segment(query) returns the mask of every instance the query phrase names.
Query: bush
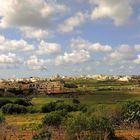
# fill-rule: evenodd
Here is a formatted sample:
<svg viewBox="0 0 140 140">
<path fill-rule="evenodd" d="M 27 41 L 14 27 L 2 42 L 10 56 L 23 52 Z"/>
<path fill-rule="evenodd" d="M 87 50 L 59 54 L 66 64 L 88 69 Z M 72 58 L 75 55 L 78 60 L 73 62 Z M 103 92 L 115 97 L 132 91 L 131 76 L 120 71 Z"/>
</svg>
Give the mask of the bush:
<svg viewBox="0 0 140 140">
<path fill-rule="evenodd" d="M 86 105 L 76 104 L 69 104 L 62 102 L 51 102 L 42 106 L 41 111 L 43 113 L 48 113 L 53 111 L 57 111 L 64 110 L 68 112 L 76 111 L 80 111 L 85 112 L 87 111 L 87 106 Z"/>
<path fill-rule="evenodd" d="M 73 99 L 73 103 L 76 104 L 80 104 L 80 101 L 77 99 Z"/>
<path fill-rule="evenodd" d="M 80 133 L 88 130 L 88 117 L 86 117 L 84 113 L 78 112 L 74 113 L 73 113 L 68 116 L 63 122 L 63 125 L 68 134 L 67 139 L 76 139 L 76 137 L 74 136 L 78 135 L 79 139 L 83 139 L 81 138 L 80 137 Z"/>
<path fill-rule="evenodd" d="M 83 104 L 80 104 L 78 108 L 80 110 L 78 111 L 87 112 L 87 106 Z"/>
<path fill-rule="evenodd" d="M 5 99 L 0 99 L 0 108 L 5 105 L 11 103 L 13 103 L 9 100 Z"/>
<path fill-rule="evenodd" d="M 93 132 L 96 131 L 98 132 L 99 131 L 105 132 L 108 131 L 110 132 L 113 131 L 113 127 L 111 122 L 108 118 L 102 117 L 97 117 L 99 118 L 92 116 L 89 120 L 89 129 L 93 131 Z"/>
<path fill-rule="evenodd" d="M 73 107 L 71 105 L 64 103 L 60 103 L 56 104 L 55 110 L 57 111 L 61 110 L 65 110 L 65 111 L 69 112 L 73 111 Z"/>
<path fill-rule="evenodd" d="M 99 131 L 102 135 L 102 138 L 105 140 L 110 140 L 114 139 L 115 134 L 114 136 L 114 130 L 113 126 L 111 122 L 108 118 L 103 117 L 99 117 L 97 118 L 93 116 L 89 119 L 89 130 L 94 133 L 96 132 L 98 133 Z M 100 137 L 100 135 L 97 136 Z"/>
<path fill-rule="evenodd" d="M 79 139 L 86 139 L 90 138 L 93 139 L 97 139 L 102 137 L 104 140 L 106 136 L 107 137 L 110 138 L 107 140 L 112 140 L 114 136 L 114 131 L 113 126 L 111 122 L 108 118 L 102 117 L 94 117 L 96 116 L 88 117 L 85 113 L 79 112 L 76 112 L 69 114 L 67 118 L 63 121 L 63 125 L 66 130 L 68 134 L 69 139 L 76 139 L 76 135 L 77 137 L 78 135 Z M 89 132 L 88 135 L 85 135 L 81 132 L 87 132 L 85 131 Z M 83 134 L 82 136 L 80 135 L 81 133 Z M 96 136 L 93 134 L 97 134 Z"/>
<path fill-rule="evenodd" d="M 24 99 L 16 99 L 14 102 L 14 104 L 23 105 L 24 106 L 28 106 L 32 105 L 30 102 Z"/>
<path fill-rule="evenodd" d="M 43 113 L 48 113 L 52 111 L 55 111 L 56 106 L 56 102 L 51 102 L 42 106 L 41 111 Z"/>
<path fill-rule="evenodd" d="M 40 113 L 42 111 L 34 106 L 29 106 L 27 107 L 28 113 L 34 114 L 32 113 Z"/>
<path fill-rule="evenodd" d="M 73 107 L 73 111 L 78 111 L 87 112 L 87 106 L 83 104 L 74 104 Z"/>
<path fill-rule="evenodd" d="M 27 113 L 27 111 L 26 107 L 21 105 L 15 104 L 8 104 L 4 105 L 1 109 L 4 114 L 16 114 Z"/>
<path fill-rule="evenodd" d="M 67 112 L 63 111 L 56 111 L 54 112 L 49 113 L 46 117 L 45 115 L 45 118 L 43 120 L 43 124 L 47 125 L 48 126 L 52 126 L 59 127 L 59 126 L 61 123 L 63 119 L 67 114 Z"/>
</svg>

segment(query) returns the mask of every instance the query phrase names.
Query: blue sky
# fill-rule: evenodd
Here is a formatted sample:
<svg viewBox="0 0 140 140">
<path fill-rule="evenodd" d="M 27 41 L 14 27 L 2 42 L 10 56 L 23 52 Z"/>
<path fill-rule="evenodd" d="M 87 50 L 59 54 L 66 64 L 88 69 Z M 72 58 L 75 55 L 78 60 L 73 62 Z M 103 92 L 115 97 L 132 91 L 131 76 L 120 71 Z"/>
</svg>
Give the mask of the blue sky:
<svg viewBox="0 0 140 140">
<path fill-rule="evenodd" d="M 64 75 L 98 74 L 136 75 L 140 75 L 140 8 L 140 4 L 139 0 L 66 0 L 34 0 L 34 2 L 31 0 L 0 0 L 0 78 L 9 77 L 18 77 L 41 76 L 47 76 L 59 74 Z"/>
</svg>

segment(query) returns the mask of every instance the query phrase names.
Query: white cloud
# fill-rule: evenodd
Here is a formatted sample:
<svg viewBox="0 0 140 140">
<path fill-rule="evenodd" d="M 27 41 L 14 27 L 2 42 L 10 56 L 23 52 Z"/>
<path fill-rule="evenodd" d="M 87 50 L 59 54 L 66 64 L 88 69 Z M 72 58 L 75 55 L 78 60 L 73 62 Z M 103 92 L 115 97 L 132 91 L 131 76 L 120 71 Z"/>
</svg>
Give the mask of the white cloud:
<svg viewBox="0 0 140 140">
<path fill-rule="evenodd" d="M 129 53 L 131 50 L 130 46 L 126 44 L 124 44 L 120 45 L 120 47 L 118 49 L 119 52 L 125 53 Z"/>
<path fill-rule="evenodd" d="M 3 52 L 8 52 L 6 51 L 13 52 L 23 51 L 26 52 L 33 51 L 34 50 L 34 46 L 30 44 L 29 44 L 24 40 L 23 39 L 17 40 L 12 40 L 8 39 L 3 36 L 0 35 L 0 51 Z"/>
<path fill-rule="evenodd" d="M 135 57 L 134 53 L 131 53 L 135 51 L 131 49 L 129 45 L 123 44 L 124 45 L 120 45 L 119 47 L 109 54 L 110 55 L 104 58 L 105 62 L 106 62 L 109 64 L 126 63 L 128 63 L 133 61 Z"/>
<path fill-rule="evenodd" d="M 46 28 L 48 25 L 50 18 L 50 16 L 59 12 L 61 12 L 65 11 L 66 7 L 63 5 L 59 5 L 58 3 L 52 2 L 47 2 L 44 0 L 33 0 L 35 1 L 29 0 L 4 0 L 6 1 L 0 0 L 0 16 L 2 16 L 1 23 L 0 25 L 3 27 L 19 26 L 20 27 L 33 27 L 42 28 L 42 27 Z"/>
<path fill-rule="evenodd" d="M 35 1 L 29 0 L 4 0 L 0 0 L 0 18 L 1 16 L 0 23 L 0 27 L 4 28 L 13 27 L 17 28 L 24 32 L 25 30 L 25 35 L 34 37 L 38 36 L 41 37 L 45 34 L 46 35 L 48 31 L 48 27 L 49 29 L 52 25 L 52 23 L 55 23 L 53 16 L 59 13 L 64 13 L 62 12 L 66 11 L 66 6 L 55 2 L 43 0 L 33 0 Z M 29 31 L 30 29 L 31 33 L 29 35 Z M 25 29 L 26 27 L 26 31 Z M 44 30 L 46 31 L 43 31 Z"/>
<path fill-rule="evenodd" d="M 55 43 L 49 43 L 42 40 L 40 43 L 40 44 L 37 51 L 36 52 L 37 55 L 50 54 L 57 54 L 61 52 L 61 46 L 59 44 Z"/>
<path fill-rule="evenodd" d="M 28 38 L 35 38 L 39 39 L 46 38 L 50 36 L 51 36 L 51 32 L 46 30 L 31 28 L 30 26 L 29 28 L 27 27 L 20 29 L 23 33 L 24 36 Z"/>
<path fill-rule="evenodd" d="M 90 59 L 90 55 L 88 51 L 83 50 L 79 50 L 79 51 L 74 50 L 73 52 L 69 53 L 65 52 L 64 55 L 58 56 L 57 57 L 55 61 L 55 62 L 57 65 L 64 64 L 76 64 L 85 62 L 89 60 Z"/>
<path fill-rule="evenodd" d="M 140 44 L 137 44 L 134 46 L 135 50 L 140 51 Z"/>
<path fill-rule="evenodd" d="M 70 32 L 74 30 L 75 28 L 76 27 L 83 23 L 84 23 L 85 19 L 86 21 L 87 16 L 88 15 L 80 12 L 79 12 L 74 15 L 75 16 L 70 17 L 64 21 L 64 23 L 59 25 L 59 30 L 62 32 Z"/>
<path fill-rule="evenodd" d="M 28 59 L 30 60 L 28 60 L 24 63 L 31 69 L 38 70 L 42 70 L 47 69 L 48 65 L 52 63 L 52 61 L 48 59 L 49 60 L 40 59 L 36 57 L 38 56 L 32 56 Z"/>
<path fill-rule="evenodd" d="M 109 60 L 112 61 L 117 61 L 121 60 L 125 57 L 127 57 L 125 55 L 117 51 L 112 52 L 109 56 Z"/>
<path fill-rule="evenodd" d="M 137 57 L 133 62 L 136 64 L 140 64 L 140 55 L 137 56 Z"/>
<path fill-rule="evenodd" d="M 92 11 L 91 15 L 91 19 L 96 20 L 96 19 L 105 18 L 109 18 L 113 20 L 116 26 L 120 25 L 125 24 L 131 15 L 133 11 L 131 5 L 131 1 L 129 0 L 91 0 L 89 1 L 93 4 L 94 8 Z"/>
<path fill-rule="evenodd" d="M 82 50 L 78 51 L 74 51 L 70 53 L 65 52 L 64 55 L 60 55 L 58 56 L 54 59 L 40 59 L 36 56 L 34 55 L 29 58 L 25 63 L 25 65 L 27 65 L 30 69 L 39 70 L 43 70 L 48 68 L 48 66 L 52 65 L 56 66 L 54 65 L 70 64 L 78 64 L 83 63 L 89 60 L 90 59 L 90 55 L 88 51 Z"/>
<path fill-rule="evenodd" d="M 18 65 L 20 65 L 22 60 L 15 55 L 17 54 L 11 53 L 10 53 L 6 55 L 5 54 L 1 54 L 0 57 L 0 68 L 15 68 L 20 66 Z"/>
<path fill-rule="evenodd" d="M 112 50 L 112 47 L 108 45 L 103 45 L 99 43 L 92 43 L 86 40 L 79 38 L 75 39 L 72 39 L 70 43 L 70 46 L 74 49 L 83 49 L 91 51 L 100 52 L 108 52 Z"/>
</svg>

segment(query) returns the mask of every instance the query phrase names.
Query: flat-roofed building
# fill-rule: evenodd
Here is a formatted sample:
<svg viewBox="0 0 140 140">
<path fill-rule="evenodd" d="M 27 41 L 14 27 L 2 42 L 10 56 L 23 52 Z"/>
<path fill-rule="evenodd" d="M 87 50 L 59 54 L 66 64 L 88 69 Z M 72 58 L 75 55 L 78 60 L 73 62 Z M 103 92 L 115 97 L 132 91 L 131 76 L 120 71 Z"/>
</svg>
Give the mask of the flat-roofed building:
<svg viewBox="0 0 140 140">
<path fill-rule="evenodd" d="M 48 82 L 47 87 L 47 92 L 48 94 L 53 93 L 63 93 L 65 90 L 64 86 L 64 82 L 58 81 L 50 81 L 52 82 Z"/>
</svg>

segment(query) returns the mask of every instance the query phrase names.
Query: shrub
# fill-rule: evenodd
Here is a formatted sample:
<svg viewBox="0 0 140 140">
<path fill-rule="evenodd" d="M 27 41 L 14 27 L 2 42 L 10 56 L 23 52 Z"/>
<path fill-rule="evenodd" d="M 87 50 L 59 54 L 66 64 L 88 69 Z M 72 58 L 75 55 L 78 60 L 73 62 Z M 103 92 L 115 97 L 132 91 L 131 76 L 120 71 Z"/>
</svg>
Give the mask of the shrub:
<svg viewBox="0 0 140 140">
<path fill-rule="evenodd" d="M 115 137 L 114 133 L 114 129 L 112 124 L 110 120 L 110 119 L 103 117 L 99 117 L 97 118 L 93 116 L 89 119 L 89 130 L 94 133 L 97 132 L 97 133 L 99 132 L 102 134 L 97 136 L 99 137 L 102 136 L 102 138 L 106 140 L 110 140 L 114 139 L 114 135 Z"/>
<path fill-rule="evenodd" d="M 41 111 L 43 113 L 48 113 L 52 111 L 55 111 L 56 103 L 57 102 L 51 102 L 42 106 Z"/>
<path fill-rule="evenodd" d="M 75 104 L 80 104 L 80 101 L 77 99 L 73 99 L 72 103 L 73 102 Z"/>
<path fill-rule="evenodd" d="M 12 103 L 12 101 L 5 99 L 0 99 L 0 108 L 5 105 L 9 103 Z"/>
<path fill-rule="evenodd" d="M 78 109 L 80 110 L 78 111 L 87 112 L 87 106 L 83 104 L 80 104 Z"/>
<path fill-rule="evenodd" d="M 73 111 L 79 111 L 86 112 L 87 110 L 87 106 L 83 104 L 74 104 L 73 107 Z"/>
<path fill-rule="evenodd" d="M 93 116 L 89 118 L 85 113 L 77 112 L 73 112 L 75 113 L 71 113 L 63 122 L 63 125 L 67 132 L 70 139 L 76 139 L 77 136 L 80 139 L 86 139 L 90 138 L 95 139 L 101 138 L 101 137 L 105 139 L 106 136 L 107 138 L 108 136 L 109 140 L 112 140 L 114 136 L 114 131 L 113 126 L 111 122 L 108 118 L 102 117 L 95 117 Z M 85 132 L 87 131 L 89 132 L 88 135 L 85 135 L 81 132 Z M 83 134 L 82 136 L 80 135 L 81 133 Z M 93 134 L 97 134 L 96 136 Z"/>
<path fill-rule="evenodd" d="M 113 127 L 111 122 L 108 118 L 102 117 L 97 117 L 99 118 L 92 116 L 89 120 L 89 129 L 93 131 L 93 132 L 96 131 L 98 132 L 99 131 L 105 132 L 108 131 L 110 132 L 113 131 Z"/>
<path fill-rule="evenodd" d="M 73 107 L 71 105 L 64 103 L 60 103 L 56 104 L 55 110 L 57 111 L 62 110 L 67 110 L 65 111 L 69 112 L 73 111 Z"/>
<path fill-rule="evenodd" d="M 16 99 L 14 102 L 14 104 L 23 105 L 24 106 L 28 106 L 32 105 L 30 102 L 24 99 Z"/>
<path fill-rule="evenodd" d="M 51 102 L 42 106 L 41 111 L 43 113 L 48 113 L 53 111 L 57 111 L 64 110 L 68 112 L 76 111 L 80 111 L 85 112 L 87 111 L 87 106 L 86 105 L 76 104 L 69 104 L 62 102 Z"/>
<path fill-rule="evenodd" d="M 3 113 L 6 114 L 16 114 L 27 113 L 27 111 L 26 107 L 21 105 L 15 104 L 7 104 L 5 105 L 1 108 Z"/>
<path fill-rule="evenodd" d="M 77 135 L 79 138 L 80 140 L 80 133 L 84 131 L 87 131 L 88 129 L 88 118 L 85 116 L 86 115 L 80 112 L 78 112 L 70 114 L 63 122 L 63 125 L 68 134 L 68 138 L 66 139 L 76 139 L 75 136 Z"/>
<path fill-rule="evenodd" d="M 52 126 L 59 127 L 59 126 L 61 123 L 63 119 L 67 114 L 67 112 L 63 111 L 56 111 L 54 112 L 49 113 L 46 117 L 45 115 L 45 118 L 43 120 L 43 124 L 47 125 L 48 126 Z"/>
<path fill-rule="evenodd" d="M 42 111 L 34 106 L 29 106 L 27 107 L 28 113 L 34 114 L 32 113 L 40 113 Z"/>
</svg>

